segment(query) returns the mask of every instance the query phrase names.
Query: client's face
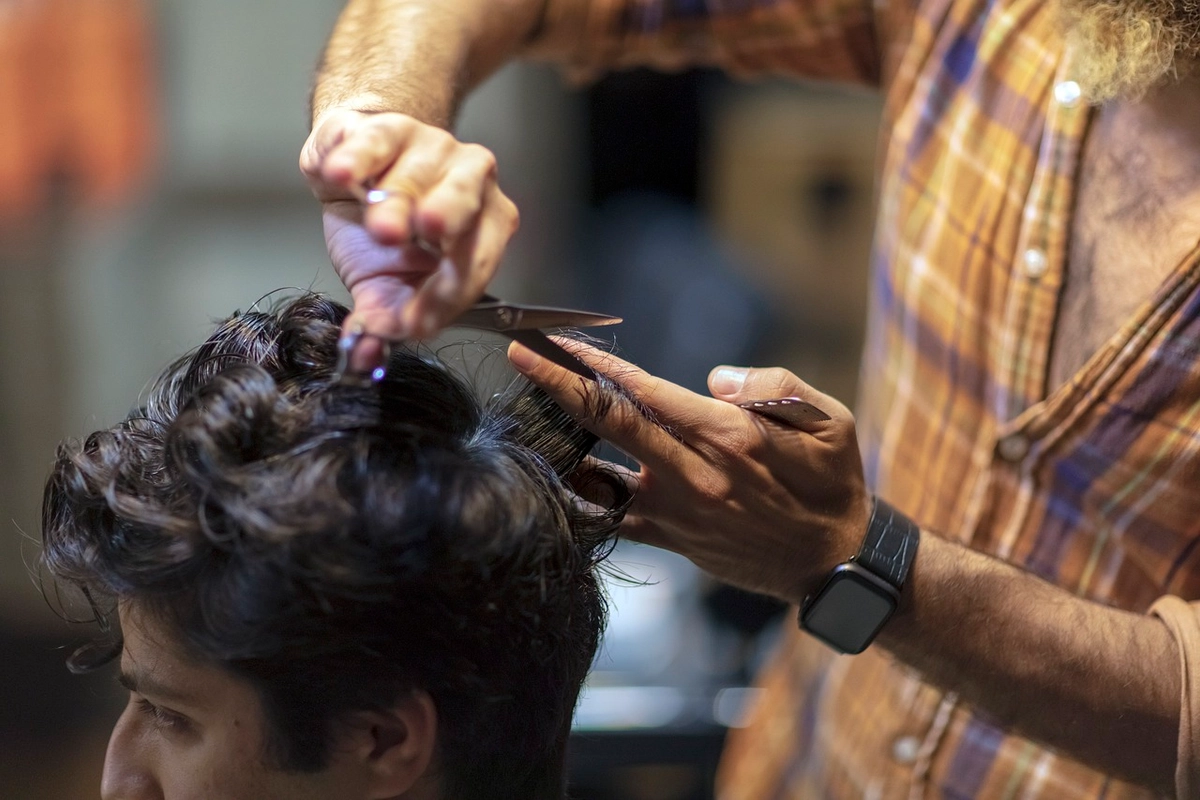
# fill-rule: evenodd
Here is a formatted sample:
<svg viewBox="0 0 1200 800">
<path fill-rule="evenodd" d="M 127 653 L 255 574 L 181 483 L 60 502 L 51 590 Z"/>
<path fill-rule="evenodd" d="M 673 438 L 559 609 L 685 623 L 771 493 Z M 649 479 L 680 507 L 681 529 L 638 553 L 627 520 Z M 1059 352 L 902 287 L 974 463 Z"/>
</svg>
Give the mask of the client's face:
<svg viewBox="0 0 1200 800">
<path fill-rule="evenodd" d="M 329 767 L 318 773 L 286 773 L 267 765 L 265 758 L 266 726 L 259 698 L 250 684 L 220 668 L 198 665 L 186 659 L 156 622 L 124 604 L 119 611 L 124 634 L 124 649 L 121 660 L 121 681 L 130 691 L 129 701 L 111 734 L 101 790 L 104 800 L 303 800 L 365 797 L 364 779 L 347 754 L 335 747 Z"/>
</svg>

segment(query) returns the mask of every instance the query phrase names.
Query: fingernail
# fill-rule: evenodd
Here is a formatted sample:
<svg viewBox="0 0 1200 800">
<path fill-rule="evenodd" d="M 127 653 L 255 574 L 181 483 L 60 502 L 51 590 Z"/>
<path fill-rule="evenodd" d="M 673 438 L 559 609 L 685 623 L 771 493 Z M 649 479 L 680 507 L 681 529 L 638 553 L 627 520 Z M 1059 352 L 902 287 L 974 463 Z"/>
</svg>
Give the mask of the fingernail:
<svg viewBox="0 0 1200 800">
<path fill-rule="evenodd" d="M 742 389 L 747 375 L 747 370 L 743 368 L 727 367 L 721 367 L 714 372 L 711 382 L 712 391 L 716 394 L 727 395 L 734 395 Z"/>
<path fill-rule="evenodd" d="M 541 357 L 527 348 L 519 344 L 515 344 L 509 348 L 508 355 L 511 362 L 517 370 L 523 373 L 529 373 L 536 369 L 541 361 Z"/>
</svg>

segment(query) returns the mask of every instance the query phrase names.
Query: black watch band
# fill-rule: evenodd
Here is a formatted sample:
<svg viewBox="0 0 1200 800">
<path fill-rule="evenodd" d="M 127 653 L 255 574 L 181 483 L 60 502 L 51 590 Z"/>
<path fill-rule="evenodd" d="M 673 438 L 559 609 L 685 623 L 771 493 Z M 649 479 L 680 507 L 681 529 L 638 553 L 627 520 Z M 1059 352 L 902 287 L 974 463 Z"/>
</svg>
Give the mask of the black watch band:
<svg viewBox="0 0 1200 800">
<path fill-rule="evenodd" d="M 903 587 L 916 554 L 919 541 L 919 526 L 881 499 L 876 497 L 864 541 L 855 561 L 885 580 L 899 591 Z"/>
<path fill-rule="evenodd" d="M 835 567 L 815 594 L 807 598 L 801 607 L 798 620 L 801 628 L 839 652 L 847 654 L 860 653 L 868 647 L 899 606 L 901 591 L 915 559 L 920 536 L 919 527 L 884 501 L 875 498 L 863 545 L 858 555 Z"/>
</svg>

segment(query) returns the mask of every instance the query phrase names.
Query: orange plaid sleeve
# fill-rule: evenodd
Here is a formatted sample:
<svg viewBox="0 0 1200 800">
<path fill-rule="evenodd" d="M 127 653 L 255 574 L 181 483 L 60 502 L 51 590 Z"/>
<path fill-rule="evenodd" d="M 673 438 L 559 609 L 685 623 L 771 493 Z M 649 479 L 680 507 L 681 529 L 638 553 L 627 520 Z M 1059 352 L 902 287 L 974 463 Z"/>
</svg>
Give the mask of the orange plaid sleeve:
<svg viewBox="0 0 1200 800">
<path fill-rule="evenodd" d="M 901 36 L 913 0 L 634 0 L 547 0 L 542 27 L 528 54 L 564 63 L 571 76 L 585 80 L 605 71 L 636 66 L 677 69 L 693 66 L 717 66 L 739 76 L 781 74 L 878 87 L 885 77 L 885 55 L 894 38 Z"/>
<path fill-rule="evenodd" d="M 42 0 L 36 3 L 0 4 L 0 126 L 0 223 L 18 222 L 43 209 L 55 177 L 67 177 L 75 197 L 91 205 L 106 206 L 126 201 L 151 171 L 157 150 L 158 112 L 154 74 L 156 69 L 150 4 L 145 0 Z"/>
</svg>

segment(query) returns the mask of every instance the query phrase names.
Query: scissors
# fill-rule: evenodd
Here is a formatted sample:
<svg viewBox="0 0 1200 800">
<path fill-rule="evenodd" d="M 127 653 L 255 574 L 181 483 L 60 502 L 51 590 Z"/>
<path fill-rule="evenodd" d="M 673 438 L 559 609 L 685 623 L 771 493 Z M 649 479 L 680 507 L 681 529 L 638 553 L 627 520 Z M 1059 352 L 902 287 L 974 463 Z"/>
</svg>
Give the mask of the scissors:
<svg viewBox="0 0 1200 800">
<path fill-rule="evenodd" d="M 518 342 L 543 357 L 581 377 L 595 381 L 598 377 L 593 369 L 547 337 L 540 329 L 549 328 L 605 326 L 620 323 L 621 318 L 587 311 L 507 302 L 486 293 L 479 301 L 456 319 L 451 325 L 498 333 Z M 356 331 L 343 338 L 339 345 L 337 376 L 341 380 L 351 379 L 350 358 L 355 346 L 369 333 Z M 364 206 L 376 205 L 396 195 L 396 191 L 355 184 L 348 188 Z M 436 246 L 417 237 L 412 243 L 439 259 L 442 254 Z M 381 380 L 384 375 L 381 367 L 370 374 L 370 380 Z M 393 342 L 383 339 L 386 360 L 387 350 Z"/>
<path fill-rule="evenodd" d="M 574 328 L 607 326 L 622 322 L 622 318 L 586 311 L 506 302 L 485 293 L 480 300 L 450 324 L 498 333 L 521 344 L 539 355 L 584 378 L 595 381 L 598 377 L 594 370 L 545 335 L 540 329 L 570 327 Z"/>
<path fill-rule="evenodd" d="M 453 324 L 503 334 L 542 356 L 580 376 L 595 381 L 597 376 L 591 368 L 541 333 L 540 328 L 563 327 L 592 327 L 619 323 L 622 319 L 585 311 L 507 303 L 489 295 L 485 295 Z M 795 397 L 740 403 L 743 409 L 792 427 L 817 421 L 828 421 L 830 417 L 814 405 Z M 396 191 L 354 184 L 350 190 L 364 206 L 379 204 L 396 195 Z M 345 376 L 354 341 L 339 353 L 338 376 Z M 413 243 L 433 255 L 441 256 L 436 247 L 418 237 Z"/>
<path fill-rule="evenodd" d="M 597 381 L 597 374 L 593 369 L 542 333 L 541 328 L 584 327 L 606 326 L 620 323 L 622 318 L 591 312 L 564 308 L 507 302 L 485 293 L 480 300 L 456 319 L 451 325 L 501 334 L 519 343 L 552 362 L 588 380 Z M 352 382 L 362 378 L 372 382 L 382 380 L 385 374 L 384 367 L 377 368 L 368 376 L 354 376 L 350 368 L 350 358 L 354 349 L 363 338 L 374 335 L 358 329 L 340 340 L 336 375 L 342 382 Z M 382 337 L 373 337 L 380 339 L 384 346 L 384 362 L 393 341 Z"/>
</svg>

